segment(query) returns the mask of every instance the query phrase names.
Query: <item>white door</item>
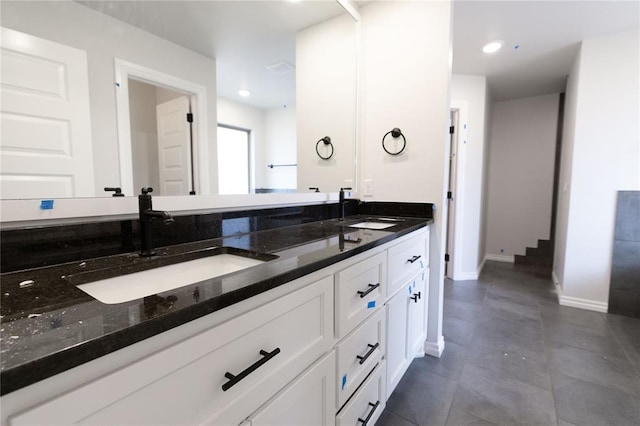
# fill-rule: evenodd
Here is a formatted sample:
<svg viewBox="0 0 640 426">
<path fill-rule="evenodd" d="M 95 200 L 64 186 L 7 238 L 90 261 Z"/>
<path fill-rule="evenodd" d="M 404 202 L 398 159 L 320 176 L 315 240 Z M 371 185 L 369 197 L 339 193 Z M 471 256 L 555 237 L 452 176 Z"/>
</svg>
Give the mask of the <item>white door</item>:
<svg viewBox="0 0 640 426">
<path fill-rule="evenodd" d="M 191 152 L 190 139 L 191 135 L 187 115 L 190 111 L 188 96 L 183 96 L 173 100 L 157 105 L 158 162 L 159 168 L 160 188 L 155 189 L 158 195 L 188 195 L 192 188 L 191 175 Z"/>
<path fill-rule="evenodd" d="M 46 198 L 95 196 L 89 102 L 89 95 L 86 53 L 81 50 L 2 27 L 0 48 L 1 74 L 1 95 L 2 100 L 0 112 L 1 127 L 0 148 L 0 187 L 2 198 Z"/>
</svg>

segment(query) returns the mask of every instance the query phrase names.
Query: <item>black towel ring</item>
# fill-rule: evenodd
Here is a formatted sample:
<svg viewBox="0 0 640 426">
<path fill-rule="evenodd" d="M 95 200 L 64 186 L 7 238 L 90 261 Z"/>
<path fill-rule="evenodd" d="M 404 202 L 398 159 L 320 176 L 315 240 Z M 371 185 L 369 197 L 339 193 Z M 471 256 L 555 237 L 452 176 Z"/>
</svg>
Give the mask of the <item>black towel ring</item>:
<svg viewBox="0 0 640 426">
<path fill-rule="evenodd" d="M 329 136 L 325 136 L 319 140 L 318 141 L 316 145 L 316 152 L 319 157 L 324 160 L 328 160 L 333 156 L 334 150 L 333 143 L 332 145 L 331 140 Z M 326 157 L 322 156 L 319 151 L 319 146 L 322 141 L 325 145 L 329 145 L 331 149 L 331 153 Z"/>
<path fill-rule="evenodd" d="M 395 128 L 385 134 L 382 139 L 382 146 L 385 152 L 386 152 L 391 155 L 398 155 L 403 152 L 406 146 L 406 139 L 405 137 L 399 128 Z M 393 138 L 397 138 L 401 136 L 403 140 L 403 144 L 401 149 L 399 151 L 395 152 L 390 152 L 385 146 L 385 138 L 390 134 L 391 134 Z"/>
</svg>

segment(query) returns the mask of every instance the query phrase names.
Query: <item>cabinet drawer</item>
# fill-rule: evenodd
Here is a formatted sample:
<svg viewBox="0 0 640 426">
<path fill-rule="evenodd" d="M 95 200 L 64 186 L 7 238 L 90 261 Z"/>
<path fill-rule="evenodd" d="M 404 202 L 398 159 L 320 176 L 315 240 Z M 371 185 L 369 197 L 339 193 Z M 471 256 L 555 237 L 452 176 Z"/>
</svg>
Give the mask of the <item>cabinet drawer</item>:
<svg viewBox="0 0 640 426">
<path fill-rule="evenodd" d="M 369 426 L 374 425 L 384 409 L 386 404 L 385 399 L 385 363 L 383 360 L 371 374 L 353 397 L 336 416 L 336 426 Z"/>
<path fill-rule="evenodd" d="M 333 339 L 332 309 L 333 279 L 328 277 L 211 329 L 13 418 L 11 425 L 28 424 L 197 424 L 205 419 L 212 424 L 239 423 L 310 365 L 324 353 L 330 350 Z M 230 374 L 240 377 L 251 367 L 255 369 L 229 388 Z"/>
<path fill-rule="evenodd" d="M 336 291 L 336 334 L 338 338 L 342 338 L 374 311 L 382 306 L 386 292 L 386 254 L 382 252 L 378 254 L 363 260 L 337 273 L 335 281 Z"/>
<path fill-rule="evenodd" d="M 337 360 L 337 406 L 341 407 L 353 393 L 384 355 L 386 329 L 385 328 L 385 312 L 381 309 L 357 328 L 336 346 Z"/>
<path fill-rule="evenodd" d="M 422 233 L 414 237 L 390 248 L 388 252 L 389 282 L 388 291 L 386 295 L 387 298 L 391 296 L 402 287 L 406 280 L 413 276 L 428 265 L 426 246 L 428 234 Z"/>
</svg>

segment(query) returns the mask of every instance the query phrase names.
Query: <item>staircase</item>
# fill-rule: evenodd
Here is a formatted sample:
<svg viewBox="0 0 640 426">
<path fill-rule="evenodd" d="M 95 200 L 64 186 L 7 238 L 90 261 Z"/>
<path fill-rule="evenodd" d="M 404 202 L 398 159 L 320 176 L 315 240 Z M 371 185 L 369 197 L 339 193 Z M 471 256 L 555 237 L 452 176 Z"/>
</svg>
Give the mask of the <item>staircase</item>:
<svg viewBox="0 0 640 426">
<path fill-rule="evenodd" d="M 538 240 L 537 247 L 526 247 L 526 255 L 514 255 L 514 263 L 518 265 L 523 265 L 537 273 L 549 277 L 551 276 L 553 261 L 553 245 L 551 240 Z"/>
</svg>

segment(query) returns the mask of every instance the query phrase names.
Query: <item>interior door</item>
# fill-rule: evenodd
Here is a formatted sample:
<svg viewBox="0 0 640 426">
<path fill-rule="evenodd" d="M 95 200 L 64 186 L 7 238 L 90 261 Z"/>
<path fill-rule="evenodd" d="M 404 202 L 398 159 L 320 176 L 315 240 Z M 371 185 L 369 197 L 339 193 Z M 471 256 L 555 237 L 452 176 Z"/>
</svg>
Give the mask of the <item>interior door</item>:
<svg viewBox="0 0 640 426">
<path fill-rule="evenodd" d="M 1 122 L 0 155 L 1 166 L 0 185 L 3 198 L 49 198 L 95 196 L 86 52 L 81 50 L 2 27 L 0 48 L 1 74 L 1 102 L 0 117 Z"/>
<path fill-rule="evenodd" d="M 191 136 L 189 123 L 186 116 L 190 111 L 189 100 L 187 96 L 182 96 L 173 100 L 157 105 L 158 160 L 160 184 L 159 195 L 188 195 L 192 188 L 191 151 L 190 140 Z"/>
</svg>

